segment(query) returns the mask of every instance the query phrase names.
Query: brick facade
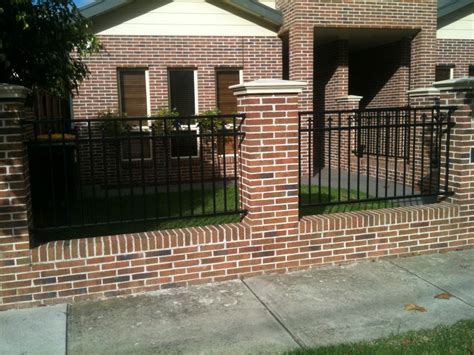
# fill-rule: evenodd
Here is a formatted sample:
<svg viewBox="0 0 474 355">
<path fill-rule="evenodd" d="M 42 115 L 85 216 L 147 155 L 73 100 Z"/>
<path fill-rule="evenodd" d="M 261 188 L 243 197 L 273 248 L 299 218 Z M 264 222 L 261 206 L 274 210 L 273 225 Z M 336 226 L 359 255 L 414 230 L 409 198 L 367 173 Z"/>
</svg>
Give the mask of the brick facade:
<svg viewBox="0 0 474 355">
<path fill-rule="evenodd" d="M 313 108 L 313 77 L 314 51 L 314 44 L 318 42 L 318 32 L 322 29 L 332 29 L 341 31 L 341 38 L 345 35 L 342 31 L 347 31 L 353 29 L 369 29 L 374 30 L 391 29 L 404 30 L 415 34 L 411 42 L 410 61 L 411 79 L 406 89 L 429 86 L 434 80 L 436 57 L 436 0 L 413 1 L 409 0 L 401 0 L 388 2 L 381 0 L 371 1 L 371 3 L 352 1 L 329 2 L 321 0 L 301 0 L 297 1 L 283 0 L 277 0 L 277 7 L 283 12 L 284 24 L 280 31 L 282 33 L 289 32 L 290 44 L 290 79 L 306 81 L 310 84 L 300 97 L 300 103 L 303 109 L 308 110 Z M 350 87 L 346 86 L 344 95 L 351 94 L 358 95 L 358 92 L 348 92 Z M 393 80 L 399 81 L 398 73 Z M 405 79 L 407 74 L 400 73 Z M 315 78 L 314 85 L 319 85 Z M 383 95 L 390 96 L 389 91 Z"/>
<path fill-rule="evenodd" d="M 117 72 L 117 68 L 147 68 L 149 73 L 151 114 L 156 113 L 160 108 L 169 106 L 168 97 L 168 68 L 191 68 L 197 71 L 199 113 L 216 107 L 215 70 L 221 68 L 242 69 L 244 82 L 262 78 L 280 78 L 282 69 L 281 58 L 281 43 L 278 37 L 245 37 L 195 36 L 191 37 L 175 36 L 98 36 L 105 48 L 100 53 L 87 59 L 90 75 L 80 86 L 78 95 L 73 99 L 73 118 L 78 119 L 96 118 L 98 112 L 109 109 L 117 111 L 119 102 Z"/>
<path fill-rule="evenodd" d="M 458 78 L 468 76 L 469 66 L 474 66 L 474 40 L 462 39 L 437 39 L 438 51 L 437 64 L 454 64 L 454 78 Z"/>
</svg>

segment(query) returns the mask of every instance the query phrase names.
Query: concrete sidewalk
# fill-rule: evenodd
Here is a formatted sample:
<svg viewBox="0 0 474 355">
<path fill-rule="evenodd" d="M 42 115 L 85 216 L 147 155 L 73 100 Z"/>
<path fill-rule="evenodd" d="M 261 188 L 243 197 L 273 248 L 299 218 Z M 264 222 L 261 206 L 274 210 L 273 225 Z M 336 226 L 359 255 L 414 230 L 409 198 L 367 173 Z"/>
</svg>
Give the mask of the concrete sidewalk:
<svg viewBox="0 0 474 355">
<path fill-rule="evenodd" d="M 281 275 L 271 275 L 230 282 L 162 291 L 134 297 L 79 303 L 69 307 L 67 325 L 65 316 L 60 319 L 61 329 L 57 328 L 57 322 L 49 322 L 46 314 L 33 315 L 36 310 L 0 312 L 0 353 L 36 353 L 63 354 L 67 328 L 67 353 L 72 354 L 105 353 L 238 353 L 281 352 L 299 348 L 378 338 L 411 330 L 434 327 L 440 324 L 451 324 L 463 319 L 474 319 L 474 249 L 460 252 L 378 262 L 367 262 L 339 267 L 327 267 Z M 26 340 L 34 333 L 34 339 L 47 339 L 51 347 L 47 351 L 33 343 L 20 342 L 15 330 Z M 406 303 L 415 303 L 428 309 L 426 313 L 404 311 Z M 449 300 L 437 299 L 433 296 L 446 291 L 454 295 Z M 34 327 L 26 326 L 29 316 L 42 323 Z M 56 314 L 59 309 L 55 307 L 44 307 L 41 312 Z M 55 339 L 45 337 L 57 334 Z M 20 317 L 24 322 L 17 322 Z"/>
</svg>

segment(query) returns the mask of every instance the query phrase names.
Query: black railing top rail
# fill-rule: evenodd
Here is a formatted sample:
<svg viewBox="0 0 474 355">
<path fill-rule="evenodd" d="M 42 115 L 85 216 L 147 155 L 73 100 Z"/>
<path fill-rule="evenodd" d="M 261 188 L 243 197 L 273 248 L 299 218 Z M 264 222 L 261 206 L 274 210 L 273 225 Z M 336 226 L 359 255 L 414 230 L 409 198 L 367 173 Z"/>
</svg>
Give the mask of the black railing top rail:
<svg viewBox="0 0 474 355">
<path fill-rule="evenodd" d="M 415 111 L 428 110 L 448 110 L 452 112 L 458 108 L 456 106 L 440 105 L 435 105 L 433 106 L 422 106 L 418 107 L 408 106 L 399 106 L 379 108 L 361 108 L 357 109 L 335 110 L 318 110 L 318 109 L 311 111 L 300 111 L 299 113 L 300 115 L 321 114 L 321 113 L 328 114 L 346 113 L 369 112 L 378 112 L 376 111 L 383 112 L 395 111 L 410 110 Z"/>
<path fill-rule="evenodd" d="M 203 115 L 181 116 L 132 116 L 107 117 L 102 118 L 96 117 L 92 118 L 72 119 L 57 118 L 25 119 L 20 120 L 21 123 L 37 123 L 35 122 L 44 123 L 75 123 L 86 122 L 84 123 L 92 122 L 115 121 L 136 121 L 171 120 L 183 120 L 206 119 L 218 119 L 239 118 L 243 119 L 247 116 L 244 114 L 220 114 L 216 115 Z"/>
</svg>

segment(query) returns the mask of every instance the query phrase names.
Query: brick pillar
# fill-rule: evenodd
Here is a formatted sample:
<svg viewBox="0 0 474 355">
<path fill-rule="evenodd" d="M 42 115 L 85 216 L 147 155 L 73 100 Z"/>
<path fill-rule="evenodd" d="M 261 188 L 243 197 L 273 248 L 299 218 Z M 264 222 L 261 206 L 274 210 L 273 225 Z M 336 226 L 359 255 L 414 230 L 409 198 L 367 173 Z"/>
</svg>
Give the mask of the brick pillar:
<svg viewBox="0 0 474 355">
<path fill-rule="evenodd" d="M 242 130 L 245 134 L 241 146 L 240 154 L 241 176 L 240 184 L 242 205 L 248 212 L 243 221 L 252 227 L 252 234 L 254 238 L 297 234 L 299 217 L 298 202 L 298 97 L 306 83 L 280 80 L 258 80 L 253 82 L 236 85 L 231 87 L 238 99 L 238 111 L 247 115 L 242 125 Z"/>
<path fill-rule="evenodd" d="M 409 102 L 410 106 L 415 107 L 421 107 L 432 106 L 439 103 L 439 98 L 440 92 L 437 88 L 429 87 L 427 88 L 420 88 L 408 91 Z"/>
<path fill-rule="evenodd" d="M 461 79 L 448 80 L 434 83 L 435 88 L 440 91 L 440 105 L 456 106 L 457 108 L 452 116 L 455 126 L 452 130 L 450 141 L 450 168 L 448 184 L 450 189 L 455 193 L 450 200 L 454 203 L 460 205 L 462 215 L 471 215 L 471 220 L 474 220 L 474 188 L 473 190 L 474 182 L 474 78 L 470 77 L 460 78 Z"/>
<path fill-rule="evenodd" d="M 355 110 L 359 109 L 360 101 L 361 101 L 363 97 L 362 96 L 352 95 L 347 95 L 340 97 L 336 98 L 337 108 L 339 110 Z"/>
<path fill-rule="evenodd" d="M 23 131 L 18 121 L 23 116 L 24 100 L 29 90 L 21 86 L 0 84 L 0 197 L 1 201 L 0 210 L 0 284 L 4 281 L 11 281 L 9 277 L 18 272 L 30 262 L 30 252 L 29 225 L 31 212 L 29 187 L 27 153 L 23 140 Z"/>
</svg>

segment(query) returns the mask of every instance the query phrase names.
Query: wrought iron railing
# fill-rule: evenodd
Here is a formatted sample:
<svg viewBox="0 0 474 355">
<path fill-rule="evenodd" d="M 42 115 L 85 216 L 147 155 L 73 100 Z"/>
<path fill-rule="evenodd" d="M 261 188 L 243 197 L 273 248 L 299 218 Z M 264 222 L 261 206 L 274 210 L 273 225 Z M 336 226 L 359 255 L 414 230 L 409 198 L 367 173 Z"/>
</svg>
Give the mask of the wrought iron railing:
<svg viewBox="0 0 474 355">
<path fill-rule="evenodd" d="M 409 107 L 397 108 L 313 112 L 299 112 L 299 179 L 300 207 L 340 205 L 365 202 L 396 201 L 400 204 L 430 202 L 440 196 L 449 195 L 448 185 L 450 160 L 449 152 L 450 134 L 453 123 L 451 117 L 454 107 L 435 107 L 413 108 Z"/>
<path fill-rule="evenodd" d="M 114 225 L 131 225 L 137 228 L 124 228 L 123 231 L 139 231 L 147 223 L 195 217 L 204 217 L 241 214 L 246 212 L 241 208 L 238 185 L 239 167 L 238 151 L 243 134 L 240 129 L 244 115 L 216 115 L 210 116 L 176 117 L 113 117 L 75 120 L 71 121 L 55 120 L 31 120 L 23 122 L 30 135 L 28 143 L 34 231 L 79 230 L 97 226 L 105 226 L 103 233 L 107 233 L 106 227 Z"/>
</svg>

